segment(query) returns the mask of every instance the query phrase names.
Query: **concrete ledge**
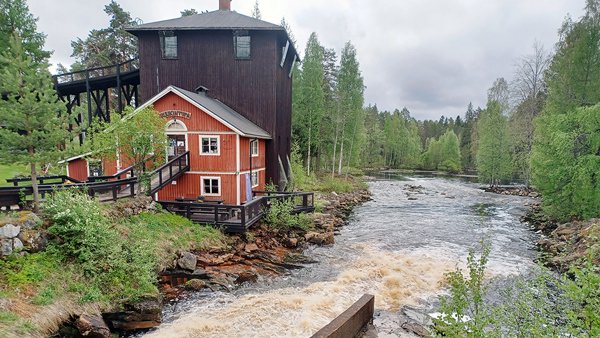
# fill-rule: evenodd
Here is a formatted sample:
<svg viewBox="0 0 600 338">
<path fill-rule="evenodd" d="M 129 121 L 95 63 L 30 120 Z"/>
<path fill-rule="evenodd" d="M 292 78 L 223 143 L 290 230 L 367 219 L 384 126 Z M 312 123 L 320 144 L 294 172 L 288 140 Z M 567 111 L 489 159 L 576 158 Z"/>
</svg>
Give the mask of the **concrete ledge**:
<svg viewBox="0 0 600 338">
<path fill-rule="evenodd" d="M 347 310 L 345 311 L 326 326 L 313 335 L 312 338 L 347 338 L 356 337 L 361 330 L 373 319 L 374 309 L 374 295 L 365 294 Z"/>
</svg>

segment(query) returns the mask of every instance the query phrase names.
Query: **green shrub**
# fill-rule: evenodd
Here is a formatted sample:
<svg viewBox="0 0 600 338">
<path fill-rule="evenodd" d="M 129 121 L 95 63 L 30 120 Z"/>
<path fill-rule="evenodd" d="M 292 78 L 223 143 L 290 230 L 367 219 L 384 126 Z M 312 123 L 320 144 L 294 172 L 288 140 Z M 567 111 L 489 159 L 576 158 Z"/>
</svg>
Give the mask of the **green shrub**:
<svg viewBox="0 0 600 338">
<path fill-rule="evenodd" d="M 306 214 L 293 214 L 294 207 L 294 203 L 292 199 L 284 199 L 280 200 L 273 200 L 265 218 L 266 223 L 275 228 L 282 229 L 300 228 L 306 230 L 312 227 L 312 219 L 310 215 Z"/>
<path fill-rule="evenodd" d="M 444 335 L 454 337 L 463 336 L 468 332 L 471 337 L 485 337 L 485 329 L 491 322 L 491 317 L 488 308 L 485 303 L 485 297 L 487 290 L 486 284 L 484 282 L 484 273 L 490 251 L 490 247 L 482 242 L 481 253 L 478 259 L 475 256 L 475 251 L 470 248 L 467 260 L 468 277 L 465 277 L 462 270 L 458 268 L 456 270 L 446 274 L 447 279 L 450 287 L 450 296 L 441 299 L 441 316 L 436 322 L 437 327 L 442 331 Z"/>
<path fill-rule="evenodd" d="M 104 214 L 102 207 L 99 202 L 91 199 L 86 195 L 70 191 L 61 191 L 53 194 L 45 204 L 45 211 L 53 222 L 48 231 L 59 239 L 51 244 L 66 260 L 75 262 L 82 271 L 85 277 L 89 278 L 108 298 L 117 299 L 133 299 L 157 292 L 154 270 L 157 266 L 157 254 L 153 247 L 147 245 L 143 242 L 131 242 L 114 228 L 110 220 Z"/>
<path fill-rule="evenodd" d="M 459 269 L 447 275 L 450 288 L 450 295 L 441 299 L 441 319 L 435 321 L 438 334 L 456 337 L 600 337 L 600 268 L 590 260 L 582 267 L 573 267 L 568 274 L 560 276 L 542 267 L 533 272 L 532 277 L 527 278 L 519 277 L 510 285 L 499 290 L 502 299 L 499 304 L 494 305 L 484 301 L 490 285 L 483 279 L 490 246 L 484 245 L 480 258 L 476 260 L 472 249 L 468 257 L 468 278 Z"/>
</svg>

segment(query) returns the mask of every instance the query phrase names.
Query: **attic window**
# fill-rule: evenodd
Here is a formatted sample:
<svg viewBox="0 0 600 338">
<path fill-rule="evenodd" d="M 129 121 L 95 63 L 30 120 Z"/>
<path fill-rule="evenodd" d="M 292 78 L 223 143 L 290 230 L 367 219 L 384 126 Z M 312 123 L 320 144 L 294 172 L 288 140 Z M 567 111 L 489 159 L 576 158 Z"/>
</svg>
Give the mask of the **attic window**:
<svg viewBox="0 0 600 338">
<path fill-rule="evenodd" d="M 235 57 L 238 59 L 250 59 L 251 55 L 251 39 L 250 35 L 246 32 L 236 32 L 234 35 L 234 45 Z"/>
<path fill-rule="evenodd" d="M 159 34 L 160 40 L 160 44 L 162 56 L 163 59 L 176 59 L 178 55 L 177 54 L 177 37 L 173 31 L 160 31 Z"/>
</svg>

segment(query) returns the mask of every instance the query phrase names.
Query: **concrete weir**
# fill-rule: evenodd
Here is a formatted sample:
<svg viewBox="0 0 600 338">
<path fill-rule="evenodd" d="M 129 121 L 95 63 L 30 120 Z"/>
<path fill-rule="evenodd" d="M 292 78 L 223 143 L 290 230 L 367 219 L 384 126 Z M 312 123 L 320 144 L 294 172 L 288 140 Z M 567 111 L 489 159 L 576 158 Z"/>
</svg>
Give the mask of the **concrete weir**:
<svg viewBox="0 0 600 338">
<path fill-rule="evenodd" d="M 312 338 L 343 338 L 356 337 L 367 324 L 372 321 L 374 312 L 374 295 L 365 294 L 349 308 L 327 325 L 312 336 Z"/>
</svg>

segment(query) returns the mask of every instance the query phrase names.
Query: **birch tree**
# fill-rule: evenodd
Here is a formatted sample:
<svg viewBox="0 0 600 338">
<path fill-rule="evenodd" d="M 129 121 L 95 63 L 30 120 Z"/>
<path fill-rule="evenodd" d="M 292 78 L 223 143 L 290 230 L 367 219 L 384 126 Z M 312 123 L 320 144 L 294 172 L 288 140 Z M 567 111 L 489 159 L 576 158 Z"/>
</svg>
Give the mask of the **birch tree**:
<svg viewBox="0 0 600 338">
<path fill-rule="evenodd" d="M 307 43 L 302 69 L 302 75 L 299 81 L 299 88 L 295 89 L 300 91 L 299 101 L 294 112 L 296 141 L 299 141 L 300 149 L 305 155 L 305 162 L 307 174 L 311 174 L 311 160 L 313 156 L 315 147 L 320 143 L 316 138 L 319 127 L 321 123 L 324 111 L 325 97 L 323 89 L 324 76 L 323 67 L 323 48 L 320 44 L 316 33 L 312 33 Z"/>
<path fill-rule="evenodd" d="M 338 174 L 342 174 L 344 155 L 346 155 L 349 167 L 355 151 L 355 143 L 360 141 L 360 133 L 363 129 L 364 125 L 364 113 L 363 109 L 364 95 L 364 85 L 358 62 L 355 48 L 351 42 L 347 42 L 341 54 L 340 65 L 337 88 L 340 112 L 340 117 L 337 128 L 342 131 L 338 142 L 340 145 L 339 151 Z M 346 153 L 343 152 L 346 148 Z"/>
</svg>

